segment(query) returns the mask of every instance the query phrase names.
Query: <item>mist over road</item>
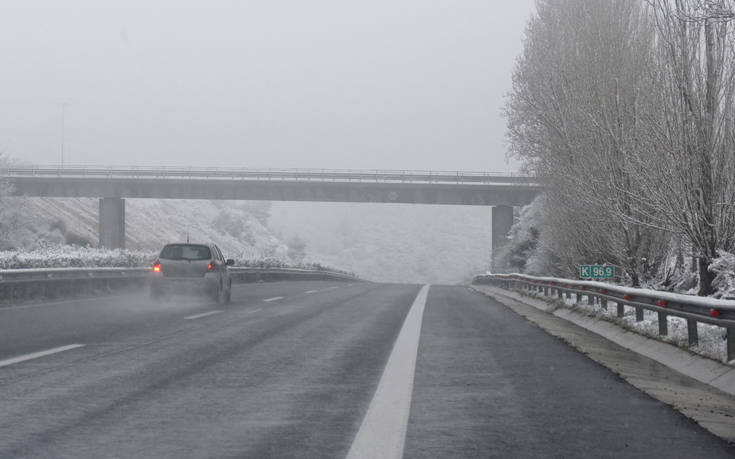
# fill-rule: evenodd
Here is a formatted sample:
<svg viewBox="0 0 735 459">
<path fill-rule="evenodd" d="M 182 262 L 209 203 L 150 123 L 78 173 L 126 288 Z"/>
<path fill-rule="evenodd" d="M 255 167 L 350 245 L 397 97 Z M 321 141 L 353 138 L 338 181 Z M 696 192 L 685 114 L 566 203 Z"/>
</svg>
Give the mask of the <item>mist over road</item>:
<svg viewBox="0 0 735 459">
<path fill-rule="evenodd" d="M 422 316 L 408 314 L 417 304 L 420 285 L 316 282 L 279 282 L 233 286 L 233 303 L 222 307 L 197 298 L 175 298 L 172 302 L 153 303 L 142 293 L 0 308 L 0 457 L 346 457 L 368 413 L 376 403 L 376 388 L 387 378 L 396 386 L 409 384 L 408 412 L 389 413 L 385 416 L 406 416 L 403 457 L 644 457 L 731 457 L 734 450 L 664 404 L 655 401 L 495 301 L 459 286 L 430 286 Z M 421 328 L 411 380 L 386 377 L 407 325 Z"/>
</svg>

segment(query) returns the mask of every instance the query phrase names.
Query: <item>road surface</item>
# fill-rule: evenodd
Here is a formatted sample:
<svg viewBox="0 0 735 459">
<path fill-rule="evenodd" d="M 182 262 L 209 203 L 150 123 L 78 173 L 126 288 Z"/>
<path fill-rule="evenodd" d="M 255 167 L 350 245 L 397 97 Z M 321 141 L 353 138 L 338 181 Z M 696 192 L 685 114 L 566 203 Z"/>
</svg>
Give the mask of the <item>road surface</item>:
<svg viewBox="0 0 735 459">
<path fill-rule="evenodd" d="M 202 457 L 303 458 L 385 457 L 359 450 L 357 438 L 382 448 L 381 440 L 371 437 L 367 412 L 375 416 L 377 426 L 404 424 L 398 448 L 406 458 L 521 457 L 735 457 L 735 450 L 671 408 L 647 396 L 602 367 L 493 300 L 460 286 L 430 286 L 423 313 L 404 321 L 418 302 L 419 285 L 323 282 L 278 282 L 234 286 L 232 305 L 219 306 L 198 298 L 178 298 L 166 303 L 153 303 L 142 293 L 0 308 L 0 457 L 94 458 L 99 457 Z M 397 399 L 381 411 L 378 393 Z M 414 326 L 415 339 L 405 329 Z"/>
</svg>

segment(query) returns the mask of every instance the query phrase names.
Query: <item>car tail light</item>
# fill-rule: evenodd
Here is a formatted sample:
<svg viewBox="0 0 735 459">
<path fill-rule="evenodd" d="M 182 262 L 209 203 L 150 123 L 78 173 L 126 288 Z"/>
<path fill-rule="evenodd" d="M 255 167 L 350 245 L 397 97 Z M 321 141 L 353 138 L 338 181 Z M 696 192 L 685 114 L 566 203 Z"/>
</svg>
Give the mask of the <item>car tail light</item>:
<svg viewBox="0 0 735 459">
<path fill-rule="evenodd" d="M 153 266 L 153 268 L 152 268 L 154 272 L 160 272 L 162 271 L 162 267 L 160 261 L 156 261 Z"/>
<path fill-rule="evenodd" d="M 217 264 L 214 262 L 210 262 L 207 268 L 207 272 L 216 272 L 217 270 Z"/>
</svg>

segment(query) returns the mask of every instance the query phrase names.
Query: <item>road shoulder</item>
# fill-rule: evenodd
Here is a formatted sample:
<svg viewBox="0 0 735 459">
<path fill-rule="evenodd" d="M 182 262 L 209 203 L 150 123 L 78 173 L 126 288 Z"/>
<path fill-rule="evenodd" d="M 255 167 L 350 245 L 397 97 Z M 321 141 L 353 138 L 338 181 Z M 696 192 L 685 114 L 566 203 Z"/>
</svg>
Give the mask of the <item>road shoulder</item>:
<svg viewBox="0 0 735 459">
<path fill-rule="evenodd" d="M 712 433 L 730 442 L 735 444 L 735 396 L 684 374 L 654 359 L 622 346 L 593 331 L 571 322 L 569 318 L 550 314 L 554 306 L 490 286 L 471 286 L 475 291 L 491 297 L 552 335 L 562 340 L 600 364 L 617 374 L 630 384 L 654 398 L 668 404 Z"/>
</svg>

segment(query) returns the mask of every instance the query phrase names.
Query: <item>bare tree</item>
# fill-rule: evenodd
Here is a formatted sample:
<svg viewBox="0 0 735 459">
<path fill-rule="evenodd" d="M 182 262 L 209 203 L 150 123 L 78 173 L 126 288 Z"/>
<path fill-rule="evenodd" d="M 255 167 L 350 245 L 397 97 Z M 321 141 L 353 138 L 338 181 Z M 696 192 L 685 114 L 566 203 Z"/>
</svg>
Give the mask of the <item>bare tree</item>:
<svg viewBox="0 0 735 459">
<path fill-rule="evenodd" d="M 733 4 L 727 0 L 650 0 L 649 4 L 656 26 L 656 37 L 652 59 L 648 67 L 657 82 L 658 105 L 649 107 L 645 118 L 649 137 L 634 157 L 639 181 L 645 190 L 637 199 L 637 205 L 652 208 L 671 231 L 690 243 L 697 265 L 700 295 L 712 294 L 713 273 L 708 270 L 719 249 L 732 250 L 735 245 L 735 216 L 733 187 L 735 139 L 734 124 L 735 59 L 730 23 L 733 18 Z"/>
<path fill-rule="evenodd" d="M 537 2 L 537 14 L 528 27 L 524 51 L 518 62 L 514 76 L 514 86 L 506 107 L 511 148 L 547 185 L 548 197 L 547 201 L 548 229 L 558 250 L 557 269 L 566 274 L 575 273 L 578 263 L 605 262 L 622 266 L 636 286 L 651 260 L 651 245 L 666 239 L 660 235 L 665 229 L 652 219 L 650 210 L 631 203 L 640 190 L 631 174 L 632 165 L 630 159 L 644 134 L 637 108 L 649 97 L 653 81 L 644 68 L 650 58 L 653 26 L 642 4 L 635 0 L 559 0 Z"/>
</svg>

